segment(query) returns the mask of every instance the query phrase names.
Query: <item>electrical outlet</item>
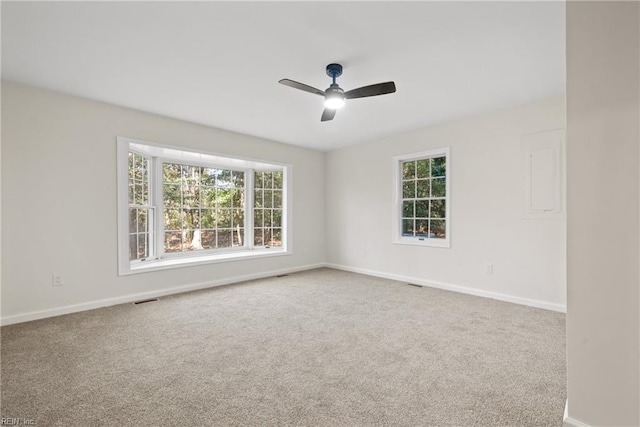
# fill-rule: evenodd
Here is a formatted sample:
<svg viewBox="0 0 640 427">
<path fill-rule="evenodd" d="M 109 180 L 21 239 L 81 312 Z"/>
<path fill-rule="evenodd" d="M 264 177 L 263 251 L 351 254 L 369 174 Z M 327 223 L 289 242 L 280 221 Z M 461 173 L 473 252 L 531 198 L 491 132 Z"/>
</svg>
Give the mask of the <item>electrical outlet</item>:
<svg viewBox="0 0 640 427">
<path fill-rule="evenodd" d="M 485 273 L 488 274 L 493 274 L 493 264 L 489 263 L 488 263 L 486 264 L 485 265 Z"/>
<path fill-rule="evenodd" d="M 54 274 L 52 277 L 52 286 L 56 287 L 57 286 L 63 286 L 63 279 L 62 275 Z"/>
</svg>

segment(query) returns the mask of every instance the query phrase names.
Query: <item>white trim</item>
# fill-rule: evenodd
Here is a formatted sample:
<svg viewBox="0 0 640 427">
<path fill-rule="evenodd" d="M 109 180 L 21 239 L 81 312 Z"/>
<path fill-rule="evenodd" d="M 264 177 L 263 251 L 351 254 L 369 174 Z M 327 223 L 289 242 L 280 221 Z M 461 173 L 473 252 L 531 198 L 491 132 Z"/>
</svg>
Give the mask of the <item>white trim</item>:
<svg viewBox="0 0 640 427">
<path fill-rule="evenodd" d="M 301 266 L 239 276 L 211 281 L 195 283 L 171 288 L 138 293 L 117 297 L 98 300 L 55 308 L 10 316 L 2 317 L 0 322 L 2 326 L 30 321 L 90 310 L 105 307 L 147 299 L 182 293 L 197 290 L 210 288 L 252 280 L 264 278 L 325 267 L 325 263 L 319 263 Z"/>
<path fill-rule="evenodd" d="M 3 317 L 0 320 L 1 325 L 8 325 L 105 307 L 152 298 L 209 288 L 279 275 L 325 267 L 414 284 L 493 299 L 560 312 L 566 312 L 566 307 L 562 305 L 496 293 L 440 282 L 380 272 L 366 269 L 351 267 L 330 263 L 316 263 L 302 266 L 245 275 L 211 281 L 197 283 L 159 290 L 126 295 L 119 297 L 98 300 L 56 308 Z M 590 427 L 588 425 L 572 419 L 565 416 L 565 423 L 570 427 Z"/>
<path fill-rule="evenodd" d="M 272 166 L 288 166 L 288 164 L 269 160 L 260 160 L 254 158 L 221 153 L 204 149 L 194 148 L 162 143 L 123 136 L 118 136 L 116 140 L 125 142 L 129 144 L 133 144 L 144 149 L 135 151 L 144 152 L 146 156 L 169 158 L 181 162 L 185 162 L 198 161 L 191 157 L 185 157 L 184 154 L 190 154 L 199 157 L 203 154 L 206 158 L 204 161 L 206 165 L 217 164 L 225 168 L 247 167 L 253 169 L 274 170 Z M 175 152 L 171 156 L 171 151 L 182 152 L 177 156 Z M 141 145 L 146 147 L 140 147 Z"/>
<path fill-rule="evenodd" d="M 130 266 L 128 248 L 129 247 L 128 236 L 129 225 L 128 222 L 128 215 L 121 215 L 120 212 L 128 211 L 129 204 L 128 193 L 128 160 L 129 142 L 117 137 L 116 150 L 116 161 L 117 165 L 116 169 L 117 177 L 117 209 L 115 213 L 117 220 L 117 243 L 118 247 L 117 256 L 118 275 L 122 275 L 129 271 Z M 127 230 L 126 234 L 123 230 Z"/>
<path fill-rule="evenodd" d="M 119 275 L 124 276 L 142 273 L 185 267 L 189 267 L 201 265 L 252 259 L 291 255 L 291 253 L 280 248 L 274 248 L 270 249 L 258 249 L 252 250 L 240 249 L 233 251 L 211 254 L 208 255 L 199 253 L 194 254 L 190 253 L 180 257 L 173 257 L 137 263 L 126 272 Z"/>
<path fill-rule="evenodd" d="M 409 283 L 466 294 L 488 298 L 528 306 L 566 313 L 566 306 L 559 304 L 519 297 L 457 285 L 443 282 L 428 280 L 412 277 L 353 267 L 330 263 L 325 264 L 330 268 L 372 276 Z"/>
<path fill-rule="evenodd" d="M 573 419 L 568 416 L 568 400 L 566 400 L 563 421 L 563 427 L 592 427 L 590 426 L 577 420 Z"/>
<path fill-rule="evenodd" d="M 563 426 L 566 427 L 592 427 L 587 424 L 581 422 L 577 420 L 571 418 L 567 416 L 565 416 L 563 420 Z"/>
</svg>

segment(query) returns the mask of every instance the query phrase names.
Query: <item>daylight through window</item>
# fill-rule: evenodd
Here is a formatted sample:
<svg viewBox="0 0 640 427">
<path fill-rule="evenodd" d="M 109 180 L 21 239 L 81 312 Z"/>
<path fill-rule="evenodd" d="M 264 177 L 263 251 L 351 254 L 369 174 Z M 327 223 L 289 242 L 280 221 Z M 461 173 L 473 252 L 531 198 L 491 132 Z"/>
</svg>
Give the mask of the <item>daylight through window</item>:
<svg viewBox="0 0 640 427">
<path fill-rule="evenodd" d="M 449 229 L 448 160 L 448 149 L 442 149 L 399 157 L 395 158 L 397 190 L 396 226 L 399 230 L 396 235 L 396 243 L 402 243 L 423 244 L 435 246 L 448 246 Z"/>
<path fill-rule="evenodd" d="M 148 145 L 126 138 L 119 138 L 118 153 L 119 203 L 127 209 L 119 209 L 120 239 L 120 273 L 126 274 L 135 270 L 148 270 L 157 267 L 178 266 L 187 263 L 226 260 L 237 257 L 273 255 L 286 252 L 287 222 L 287 198 L 288 166 L 186 151 L 154 145 Z M 123 215 L 127 215 L 128 223 L 122 221 Z M 129 167 L 124 168 L 125 159 Z"/>
<path fill-rule="evenodd" d="M 128 189 L 129 211 L 129 260 L 144 259 L 154 254 L 153 245 L 153 223 L 154 209 L 151 205 L 150 200 L 149 168 L 150 164 L 149 159 L 141 155 L 129 151 L 128 156 Z"/>
</svg>

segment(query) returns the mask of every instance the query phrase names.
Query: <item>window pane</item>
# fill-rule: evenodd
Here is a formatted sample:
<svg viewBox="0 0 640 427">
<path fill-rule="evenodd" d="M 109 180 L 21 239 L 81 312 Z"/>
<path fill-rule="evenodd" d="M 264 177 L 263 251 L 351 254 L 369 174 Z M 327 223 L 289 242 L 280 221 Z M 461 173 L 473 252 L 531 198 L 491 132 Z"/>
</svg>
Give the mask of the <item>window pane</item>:
<svg viewBox="0 0 640 427">
<path fill-rule="evenodd" d="M 232 236 L 231 229 L 221 229 L 223 230 L 218 230 L 217 235 L 217 247 L 220 248 L 224 248 L 231 247 L 232 245 Z"/>
<path fill-rule="evenodd" d="M 254 175 L 254 187 L 257 189 L 263 188 L 263 177 L 264 173 L 262 172 L 258 172 L 256 171 Z"/>
<path fill-rule="evenodd" d="M 272 226 L 275 228 L 281 228 L 282 226 L 282 211 L 280 210 L 274 210 L 272 216 Z"/>
<path fill-rule="evenodd" d="M 272 221 L 271 210 L 264 210 L 264 215 L 263 213 L 264 219 L 264 227 L 267 228 L 272 226 Z"/>
<path fill-rule="evenodd" d="M 144 181 L 140 184 L 142 184 L 142 195 L 141 204 L 144 205 L 149 205 L 149 187 L 148 182 Z"/>
<path fill-rule="evenodd" d="M 134 190 L 135 186 L 134 187 L 134 182 L 131 178 L 128 182 L 128 196 L 129 204 L 134 204 L 135 202 Z"/>
<path fill-rule="evenodd" d="M 402 220 L 403 225 L 402 234 L 402 235 L 406 237 L 413 236 L 414 228 L 414 220 L 412 219 L 406 219 Z"/>
<path fill-rule="evenodd" d="M 147 232 L 147 209 L 138 209 L 138 213 L 137 230 L 139 232 Z"/>
<path fill-rule="evenodd" d="M 178 252 L 182 251 L 182 232 L 179 231 L 175 232 L 166 232 L 165 235 L 164 252 Z"/>
<path fill-rule="evenodd" d="M 254 245 L 257 246 L 263 246 L 264 242 L 263 233 L 263 229 L 261 228 L 255 228 L 254 233 Z"/>
<path fill-rule="evenodd" d="M 192 230 L 200 228 L 200 213 L 199 209 L 183 209 L 183 228 L 185 229 Z"/>
<path fill-rule="evenodd" d="M 257 207 L 264 207 L 263 198 L 263 190 L 255 190 L 254 199 L 254 206 Z"/>
<path fill-rule="evenodd" d="M 233 232 L 233 241 L 232 243 L 234 247 L 241 246 L 245 245 L 244 244 L 244 229 L 242 228 L 235 228 Z"/>
<path fill-rule="evenodd" d="M 446 173 L 446 162 L 445 157 L 440 157 L 432 159 L 432 171 L 431 176 L 436 177 L 444 177 Z"/>
<path fill-rule="evenodd" d="M 136 180 L 143 180 L 146 167 L 146 159 L 143 157 L 139 155 L 134 155 L 135 161 L 135 167 L 134 176 Z"/>
<path fill-rule="evenodd" d="M 216 169 L 212 168 L 202 168 L 201 177 L 201 185 L 210 186 L 215 186 Z"/>
<path fill-rule="evenodd" d="M 279 247 L 282 246 L 282 233 L 281 229 L 275 227 L 272 231 L 272 235 L 271 246 Z"/>
<path fill-rule="evenodd" d="M 129 211 L 129 233 L 136 233 L 137 231 L 137 211 L 139 211 L 135 208 L 130 208 Z"/>
<path fill-rule="evenodd" d="M 198 186 L 194 184 L 182 185 L 183 199 L 182 202 L 183 206 L 190 207 L 200 207 L 200 190 Z"/>
<path fill-rule="evenodd" d="M 164 226 L 165 230 L 182 230 L 182 218 L 181 211 L 177 209 L 164 209 Z"/>
<path fill-rule="evenodd" d="M 231 203 L 232 191 L 234 190 L 229 189 L 225 189 L 219 188 L 216 191 L 216 195 L 217 207 L 231 208 Z"/>
<path fill-rule="evenodd" d="M 418 180 L 417 183 L 417 197 L 420 198 L 425 198 L 430 196 L 430 181 L 429 179 L 425 179 L 423 180 Z"/>
<path fill-rule="evenodd" d="M 407 181 L 403 183 L 403 198 L 407 199 L 408 198 L 415 198 L 415 181 Z"/>
<path fill-rule="evenodd" d="M 428 220 L 424 219 L 426 220 L 416 220 L 416 228 L 415 226 L 416 237 L 422 237 L 424 238 L 429 237 L 429 225 Z"/>
<path fill-rule="evenodd" d="M 149 236 L 145 233 L 141 234 L 138 234 L 138 259 L 142 259 L 147 257 L 148 255 L 147 236 Z"/>
<path fill-rule="evenodd" d="M 201 231 L 200 229 L 196 229 L 188 232 L 192 237 L 191 238 L 191 249 L 194 250 L 199 250 L 203 249 L 201 241 Z"/>
<path fill-rule="evenodd" d="M 216 211 L 217 223 L 217 227 L 224 228 L 230 228 L 231 226 L 231 209 L 217 209 Z"/>
<path fill-rule="evenodd" d="M 137 234 L 130 234 L 129 237 L 129 260 L 136 260 L 137 258 Z"/>
<path fill-rule="evenodd" d="M 244 227 L 244 210 L 240 209 L 233 209 L 233 227 Z"/>
<path fill-rule="evenodd" d="M 238 208 L 239 207 L 243 207 L 244 201 L 243 193 L 244 192 L 239 189 L 232 189 L 231 192 L 232 207 Z"/>
<path fill-rule="evenodd" d="M 261 209 L 255 209 L 254 212 L 254 227 L 258 227 L 258 228 L 263 226 L 263 215 L 264 211 Z"/>
<path fill-rule="evenodd" d="M 271 190 L 264 190 L 264 198 L 263 200 L 265 209 L 266 208 L 271 208 L 273 205 L 273 191 Z"/>
<path fill-rule="evenodd" d="M 130 152 L 128 154 L 128 175 L 129 179 L 133 179 L 135 164 L 134 153 Z"/>
<path fill-rule="evenodd" d="M 430 203 L 431 208 L 430 215 L 431 218 L 445 218 L 445 200 L 434 200 L 430 201 Z"/>
<path fill-rule="evenodd" d="M 193 245 L 194 230 L 183 230 L 182 233 L 182 239 L 183 243 L 182 248 L 183 251 L 191 251 L 195 249 Z"/>
<path fill-rule="evenodd" d="M 272 230 L 267 228 L 265 228 L 264 230 L 263 228 L 264 236 L 264 245 L 267 246 L 272 246 Z"/>
<path fill-rule="evenodd" d="M 418 218 L 428 218 L 429 216 L 429 201 L 427 200 L 419 200 L 421 201 L 416 201 L 416 215 L 414 215 Z"/>
<path fill-rule="evenodd" d="M 163 187 L 163 196 L 164 206 L 171 207 L 181 207 L 181 189 L 180 185 L 166 184 Z"/>
<path fill-rule="evenodd" d="M 418 160 L 416 163 L 416 170 L 417 178 L 426 178 L 430 177 L 430 159 L 421 159 L 423 160 Z"/>
<path fill-rule="evenodd" d="M 183 173 L 183 177 L 185 178 L 187 183 L 191 185 L 198 184 L 200 183 L 201 167 L 183 165 L 182 168 Z"/>
<path fill-rule="evenodd" d="M 410 161 L 408 162 L 403 162 L 402 167 L 402 176 L 403 180 L 407 180 L 414 179 L 415 177 L 415 161 Z"/>
<path fill-rule="evenodd" d="M 273 193 L 273 207 L 276 208 L 282 208 L 282 191 L 278 190 L 274 190 Z"/>
<path fill-rule="evenodd" d="M 445 197 L 446 195 L 446 178 L 435 178 L 434 180 L 433 178 L 432 191 L 432 197 Z"/>
<path fill-rule="evenodd" d="M 235 187 L 244 187 L 244 172 L 238 171 L 233 171 L 232 174 L 232 179 Z"/>
<path fill-rule="evenodd" d="M 201 244 L 203 249 L 214 249 L 216 246 L 216 231 L 212 230 L 203 230 L 201 233 Z"/>
<path fill-rule="evenodd" d="M 216 190 L 212 187 L 206 187 L 200 186 L 200 192 L 201 206 L 206 207 L 215 207 Z"/>
<path fill-rule="evenodd" d="M 273 187 L 273 173 L 271 172 L 264 172 L 264 182 L 263 180 L 264 188 L 267 189 L 272 189 Z"/>
<path fill-rule="evenodd" d="M 224 188 L 228 189 L 233 187 L 232 172 L 233 171 L 227 170 L 218 170 L 217 175 L 216 186 L 220 188 Z"/>
<path fill-rule="evenodd" d="M 177 164 L 163 163 L 163 182 L 168 183 L 181 184 L 181 166 Z"/>
<path fill-rule="evenodd" d="M 412 218 L 415 216 L 414 207 L 414 201 L 404 201 L 403 204 L 403 217 Z"/>
<path fill-rule="evenodd" d="M 137 204 L 142 205 L 146 204 L 145 202 L 143 185 L 143 181 L 139 180 L 135 180 L 134 185 L 135 183 L 134 190 L 134 203 Z"/>
<path fill-rule="evenodd" d="M 282 189 L 283 187 L 283 172 L 281 171 L 275 171 L 277 172 L 272 172 L 273 176 L 273 187 L 276 189 Z"/>
<path fill-rule="evenodd" d="M 443 220 L 431 220 L 431 237 L 436 238 L 445 238 L 446 236 L 445 229 L 446 231 L 445 225 L 445 221 Z"/>
<path fill-rule="evenodd" d="M 216 226 L 216 221 L 215 210 L 211 209 L 202 209 L 201 212 L 201 228 L 204 229 L 214 229 Z"/>
</svg>

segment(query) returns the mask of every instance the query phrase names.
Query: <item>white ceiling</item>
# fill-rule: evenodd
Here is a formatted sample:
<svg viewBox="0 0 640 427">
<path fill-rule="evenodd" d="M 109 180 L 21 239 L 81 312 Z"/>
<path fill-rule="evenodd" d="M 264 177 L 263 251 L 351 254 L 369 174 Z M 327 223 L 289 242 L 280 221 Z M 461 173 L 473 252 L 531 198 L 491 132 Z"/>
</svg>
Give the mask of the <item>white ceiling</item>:
<svg viewBox="0 0 640 427">
<path fill-rule="evenodd" d="M 349 2 L 212 2 L 46 3 L 2 1 L 2 78 L 216 127 L 322 150 L 334 149 L 478 113 L 565 92 L 565 6 L 563 2 Z M 324 70 L 329 62 L 343 63 L 345 73 L 337 81 L 345 90 L 393 79 L 398 89 L 395 94 L 349 101 L 332 122 L 320 123 L 323 98 L 277 84 L 284 77 L 324 89 L 331 83 Z"/>
</svg>

